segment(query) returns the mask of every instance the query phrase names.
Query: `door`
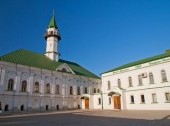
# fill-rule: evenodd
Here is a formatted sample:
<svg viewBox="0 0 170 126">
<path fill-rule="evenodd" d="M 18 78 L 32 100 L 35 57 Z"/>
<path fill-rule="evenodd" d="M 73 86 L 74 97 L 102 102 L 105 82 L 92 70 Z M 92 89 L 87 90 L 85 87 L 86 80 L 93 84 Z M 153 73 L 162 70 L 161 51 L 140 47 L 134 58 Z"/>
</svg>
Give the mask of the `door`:
<svg viewBox="0 0 170 126">
<path fill-rule="evenodd" d="M 114 96 L 114 108 L 117 109 L 121 109 L 121 105 L 120 96 Z"/>
<path fill-rule="evenodd" d="M 85 109 L 89 109 L 89 99 L 85 99 Z"/>
</svg>

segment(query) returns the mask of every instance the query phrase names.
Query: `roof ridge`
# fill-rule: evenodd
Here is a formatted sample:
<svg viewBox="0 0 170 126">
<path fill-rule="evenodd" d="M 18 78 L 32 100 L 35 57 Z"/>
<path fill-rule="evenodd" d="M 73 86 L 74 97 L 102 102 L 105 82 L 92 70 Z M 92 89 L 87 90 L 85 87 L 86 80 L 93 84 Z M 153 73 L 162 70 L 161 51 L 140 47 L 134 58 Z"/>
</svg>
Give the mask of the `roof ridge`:
<svg viewBox="0 0 170 126">
<path fill-rule="evenodd" d="M 157 55 L 146 58 L 139 60 L 137 60 L 133 62 L 127 63 L 123 65 L 119 66 L 105 72 L 101 73 L 101 74 L 110 72 L 118 70 L 123 69 L 137 65 L 145 63 L 156 60 L 163 58 L 165 58 L 169 56 L 170 56 L 170 53 L 168 52 L 167 52 Z"/>
</svg>

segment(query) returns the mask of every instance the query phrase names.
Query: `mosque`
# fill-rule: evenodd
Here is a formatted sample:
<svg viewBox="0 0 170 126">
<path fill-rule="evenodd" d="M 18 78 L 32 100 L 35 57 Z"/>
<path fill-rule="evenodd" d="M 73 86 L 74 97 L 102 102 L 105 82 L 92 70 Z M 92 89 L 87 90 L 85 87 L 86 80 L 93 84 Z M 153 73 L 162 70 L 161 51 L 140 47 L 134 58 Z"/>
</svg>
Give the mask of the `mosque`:
<svg viewBox="0 0 170 126">
<path fill-rule="evenodd" d="M 58 50 L 59 41 L 62 39 L 58 29 L 54 15 L 53 15 L 48 26 L 45 36 L 46 44 L 46 54 L 41 54 L 23 49 L 17 50 L 8 54 L 4 55 L 0 57 L 0 112 L 12 111 L 10 112 L 19 111 L 51 111 L 69 109 L 99 109 L 122 110 L 170 110 L 170 50 L 167 50 L 165 53 L 130 63 L 121 66 L 102 73 L 101 78 L 74 62 L 60 59 L 60 54 Z"/>
</svg>

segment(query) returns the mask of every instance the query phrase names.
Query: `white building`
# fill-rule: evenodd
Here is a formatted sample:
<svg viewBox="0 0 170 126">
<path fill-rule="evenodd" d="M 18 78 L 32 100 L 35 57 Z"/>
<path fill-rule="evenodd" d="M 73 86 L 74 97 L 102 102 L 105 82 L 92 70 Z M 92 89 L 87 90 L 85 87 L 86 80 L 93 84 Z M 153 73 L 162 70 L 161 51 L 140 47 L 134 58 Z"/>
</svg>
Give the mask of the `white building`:
<svg viewBox="0 0 170 126">
<path fill-rule="evenodd" d="M 36 53 L 26 50 L 18 50 L 5 55 L 0 57 L 0 111 L 30 111 L 37 110 L 35 111 L 53 110 L 64 109 L 89 108 L 93 108 L 98 105 L 93 104 L 93 99 L 100 96 L 101 80 L 100 78 L 76 63 L 60 59 L 59 56 L 58 44 L 61 39 L 54 15 L 53 16 L 47 30 L 45 37 L 47 43 L 45 55 Z M 95 90 L 96 97 L 93 95 Z"/>
<path fill-rule="evenodd" d="M 102 73 L 102 83 L 103 103 L 103 108 L 106 109 L 112 109 L 133 110 L 170 110 L 170 51 L 168 50 L 163 54 L 159 55 L 141 60 L 127 64 L 124 65 L 106 72 Z"/>
</svg>

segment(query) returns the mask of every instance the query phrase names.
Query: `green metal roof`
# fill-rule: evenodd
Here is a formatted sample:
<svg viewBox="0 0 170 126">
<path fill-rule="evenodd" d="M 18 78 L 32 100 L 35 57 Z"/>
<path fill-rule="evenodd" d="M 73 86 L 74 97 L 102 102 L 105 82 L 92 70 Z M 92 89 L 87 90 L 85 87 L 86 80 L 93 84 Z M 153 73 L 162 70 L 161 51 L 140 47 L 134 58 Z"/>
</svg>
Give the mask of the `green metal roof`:
<svg viewBox="0 0 170 126">
<path fill-rule="evenodd" d="M 58 28 L 56 23 L 55 16 L 53 15 L 49 24 L 48 28 Z"/>
<path fill-rule="evenodd" d="M 168 57 L 170 57 L 170 51 L 168 50 L 163 54 L 162 54 L 155 56 L 144 59 L 130 63 L 120 66 L 116 68 L 110 70 L 102 73 L 102 74 L 115 71 L 118 70 L 123 69 L 134 66 L 149 62 L 160 59 Z"/>
<path fill-rule="evenodd" d="M 50 59 L 44 55 L 32 52 L 33 51 L 23 50 L 25 49 L 22 49 L 15 51 L 0 57 L 0 61 L 3 61 L 13 63 L 29 66 L 35 67 L 38 68 L 45 69 L 49 70 L 56 71 L 57 67 L 62 64 L 65 63 L 70 67 L 75 74 L 84 76 L 94 78 L 100 79 L 99 77 L 92 73 L 76 63 L 64 60 L 60 60 L 57 62 Z"/>
</svg>

